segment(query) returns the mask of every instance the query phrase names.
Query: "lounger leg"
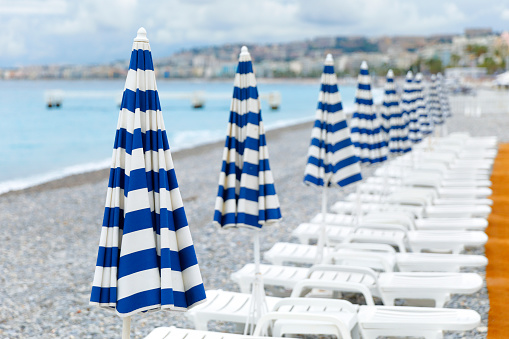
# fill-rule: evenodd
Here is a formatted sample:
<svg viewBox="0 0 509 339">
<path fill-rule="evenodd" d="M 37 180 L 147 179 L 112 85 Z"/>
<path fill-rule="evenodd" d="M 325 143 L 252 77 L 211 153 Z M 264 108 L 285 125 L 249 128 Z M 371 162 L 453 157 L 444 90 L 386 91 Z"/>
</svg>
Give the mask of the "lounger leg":
<svg viewBox="0 0 509 339">
<path fill-rule="evenodd" d="M 360 339 L 359 326 L 357 323 L 351 331 L 351 335 L 352 339 Z"/>
<path fill-rule="evenodd" d="M 251 291 L 251 280 L 249 279 L 243 279 L 239 282 L 239 286 L 242 293 L 250 293 Z"/>
</svg>

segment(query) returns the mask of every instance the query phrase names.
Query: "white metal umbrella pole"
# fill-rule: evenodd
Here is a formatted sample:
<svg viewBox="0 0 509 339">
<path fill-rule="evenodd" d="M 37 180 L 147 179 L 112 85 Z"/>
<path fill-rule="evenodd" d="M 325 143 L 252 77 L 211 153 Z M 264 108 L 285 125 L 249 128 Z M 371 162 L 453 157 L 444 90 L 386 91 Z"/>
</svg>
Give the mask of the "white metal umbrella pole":
<svg viewBox="0 0 509 339">
<path fill-rule="evenodd" d="M 253 333 L 256 323 L 260 317 L 264 314 L 268 312 L 268 310 L 265 299 L 265 293 L 264 289 L 263 280 L 260 268 L 260 230 L 255 230 L 254 243 L 254 253 L 255 271 L 255 275 L 252 286 L 252 292 L 249 310 L 248 315 L 244 329 L 244 335 L 250 335 Z"/>
<path fill-rule="evenodd" d="M 315 263 L 318 264 L 322 263 L 324 258 L 324 252 L 327 239 L 326 238 L 326 222 L 327 204 L 328 200 L 327 193 L 327 187 L 325 182 L 322 188 L 322 203 L 321 216 L 320 233 L 318 239 L 317 248 L 317 252 L 315 260 Z"/>
<path fill-rule="evenodd" d="M 131 320 L 131 316 L 129 316 L 123 318 L 122 337 L 122 339 L 129 339 L 130 337 L 130 330 Z"/>
</svg>

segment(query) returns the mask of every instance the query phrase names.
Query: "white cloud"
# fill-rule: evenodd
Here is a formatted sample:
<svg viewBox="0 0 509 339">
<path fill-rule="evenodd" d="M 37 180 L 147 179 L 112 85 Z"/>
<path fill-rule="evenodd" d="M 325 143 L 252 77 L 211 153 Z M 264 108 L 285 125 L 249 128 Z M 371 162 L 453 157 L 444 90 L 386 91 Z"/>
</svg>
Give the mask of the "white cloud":
<svg viewBox="0 0 509 339">
<path fill-rule="evenodd" d="M 29 0 L 4 0 L 0 2 L 0 15 L 38 15 L 57 14 L 61 14 L 65 13 L 67 4 L 64 0 L 43 0 L 39 1 Z"/>
<path fill-rule="evenodd" d="M 426 35 L 440 33 L 460 33 L 467 27 L 491 27 L 500 30 L 505 28 L 509 19 L 509 9 L 504 9 L 498 0 L 485 0 L 482 7 L 476 0 L 433 0 L 419 1 L 397 0 L 358 0 L 354 1 L 308 0 L 258 0 L 254 2 L 227 0 L 156 0 L 150 1 L 128 0 L 39 0 L 0 0 L 0 30 L 5 33 L 4 49 L 0 53 L 3 57 L 0 66 L 17 62 L 93 62 L 103 59 L 127 58 L 125 53 L 140 26 L 144 26 L 154 47 L 164 51 L 175 50 L 183 46 L 213 45 L 230 42 L 234 43 L 273 42 L 309 39 L 317 36 L 360 35 L 374 36 L 393 35 Z"/>
<path fill-rule="evenodd" d="M 501 12 L 500 17 L 504 20 L 509 20 L 509 9 L 503 9 Z"/>
</svg>

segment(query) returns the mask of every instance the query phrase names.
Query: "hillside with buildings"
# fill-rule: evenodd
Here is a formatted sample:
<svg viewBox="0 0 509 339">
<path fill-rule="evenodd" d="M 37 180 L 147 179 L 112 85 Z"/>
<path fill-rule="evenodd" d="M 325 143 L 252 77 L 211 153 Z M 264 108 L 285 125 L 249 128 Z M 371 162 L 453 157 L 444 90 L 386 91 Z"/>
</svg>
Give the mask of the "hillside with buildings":
<svg viewBox="0 0 509 339">
<path fill-rule="evenodd" d="M 320 75 L 326 53 L 331 53 L 335 58 L 335 69 L 339 75 L 356 75 L 361 61 L 366 60 L 372 73 L 382 75 L 391 67 L 398 76 L 410 69 L 427 73 L 435 73 L 446 68 L 469 68 L 474 76 L 503 72 L 509 62 L 509 33 L 496 33 L 488 28 L 466 29 L 462 35 L 404 36 L 370 38 L 364 37 L 319 37 L 309 40 L 284 43 L 248 45 L 255 64 L 257 76 L 269 78 L 302 77 L 315 77 Z M 235 72 L 241 44 L 227 44 L 219 46 L 202 47 L 184 50 L 163 58 L 154 59 L 157 76 L 163 78 L 231 78 Z M 125 76 L 128 65 L 128 60 L 102 65 L 52 65 L 23 67 L 15 69 L 0 70 L 0 77 L 6 79 L 71 79 L 94 78 L 120 78 Z"/>
</svg>

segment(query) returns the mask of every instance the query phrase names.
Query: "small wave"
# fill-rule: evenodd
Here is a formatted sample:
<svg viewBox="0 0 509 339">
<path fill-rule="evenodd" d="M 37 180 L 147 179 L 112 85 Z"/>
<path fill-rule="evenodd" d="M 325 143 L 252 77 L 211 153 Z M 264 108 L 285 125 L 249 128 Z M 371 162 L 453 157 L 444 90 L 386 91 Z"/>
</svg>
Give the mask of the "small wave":
<svg viewBox="0 0 509 339">
<path fill-rule="evenodd" d="M 111 166 L 111 158 L 101 161 L 88 163 L 84 164 L 69 166 L 62 169 L 21 179 L 17 179 L 1 182 L 0 183 L 0 194 L 3 194 L 12 191 L 22 190 L 28 188 L 73 175 L 85 173 L 108 168 Z"/>
</svg>

